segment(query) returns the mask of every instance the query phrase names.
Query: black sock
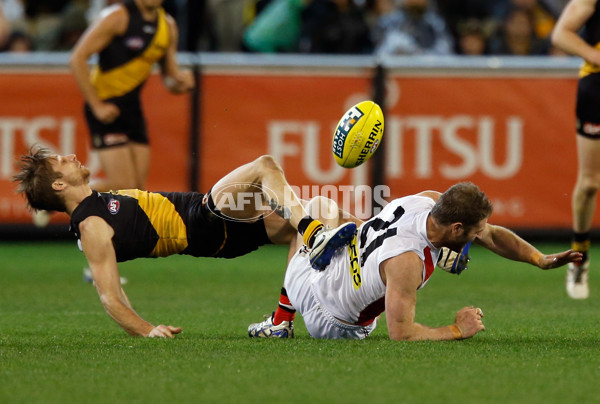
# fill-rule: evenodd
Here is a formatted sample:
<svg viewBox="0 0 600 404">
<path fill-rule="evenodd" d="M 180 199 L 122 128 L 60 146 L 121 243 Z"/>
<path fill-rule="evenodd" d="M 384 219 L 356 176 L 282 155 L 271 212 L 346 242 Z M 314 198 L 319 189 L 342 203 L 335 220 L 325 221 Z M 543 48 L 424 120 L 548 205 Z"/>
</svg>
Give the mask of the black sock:
<svg viewBox="0 0 600 404">
<path fill-rule="evenodd" d="M 306 216 L 302 218 L 298 224 L 298 231 L 302 236 L 306 230 L 308 226 L 313 220 L 313 218 L 309 216 Z"/>
</svg>

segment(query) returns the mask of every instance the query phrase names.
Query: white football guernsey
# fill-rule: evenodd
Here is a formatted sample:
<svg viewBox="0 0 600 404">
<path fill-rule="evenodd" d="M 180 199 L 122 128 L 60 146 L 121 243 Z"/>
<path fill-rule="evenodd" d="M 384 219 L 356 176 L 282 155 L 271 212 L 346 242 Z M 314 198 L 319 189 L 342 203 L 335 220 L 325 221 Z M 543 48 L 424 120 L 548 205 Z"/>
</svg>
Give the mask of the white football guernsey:
<svg viewBox="0 0 600 404">
<path fill-rule="evenodd" d="M 369 325 L 385 308 L 385 288 L 378 268 L 383 261 L 407 252 L 415 252 L 423 262 L 422 282 L 418 289 L 424 286 L 433 272 L 440 250 L 432 245 L 427 238 L 426 225 L 427 217 L 435 203 L 431 198 L 413 195 L 393 200 L 377 215 L 361 225 L 354 240 L 345 252 L 334 257 L 327 269 L 312 276 L 312 291 L 324 309 L 338 319 L 357 325 Z"/>
</svg>

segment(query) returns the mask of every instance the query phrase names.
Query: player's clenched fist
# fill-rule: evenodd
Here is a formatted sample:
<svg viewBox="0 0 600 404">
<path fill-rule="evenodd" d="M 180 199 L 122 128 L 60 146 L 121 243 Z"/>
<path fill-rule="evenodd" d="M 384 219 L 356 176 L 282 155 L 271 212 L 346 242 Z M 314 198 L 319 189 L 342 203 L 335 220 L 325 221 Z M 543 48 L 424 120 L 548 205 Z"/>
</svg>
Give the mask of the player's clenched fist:
<svg viewBox="0 0 600 404">
<path fill-rule="evenodd" d="M 105 102 L 101 102 L 93 108 L 93 112 L 97 119 L 103 123 L 108 124 L 113 122 L 120 116 L 120 111 L 118 107 L 114 104 Z"/>
<path fill-rule="evenodd" d="M 462 338 L 469 338 L 473 336 L 480 331 L 484 331 L 485 327 L 482 321 L 483 313 L 480 308 L 474 308 L 473 306 L 469 306 L 462 309 L 456 314 L 455 324 L 459 329 L 462 335 Z"/>
</svg>

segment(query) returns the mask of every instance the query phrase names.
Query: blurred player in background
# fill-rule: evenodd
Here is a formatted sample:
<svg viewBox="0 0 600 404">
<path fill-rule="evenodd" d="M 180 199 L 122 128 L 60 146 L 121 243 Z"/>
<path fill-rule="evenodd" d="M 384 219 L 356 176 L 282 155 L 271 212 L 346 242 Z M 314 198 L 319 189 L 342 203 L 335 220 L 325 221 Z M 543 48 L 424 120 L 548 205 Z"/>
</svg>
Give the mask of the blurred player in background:
<svg viewBox="0 0 600 404">
<path fill-rule="evenodd" d="M 134 311 L 119 281 L 118 262 L 145 257 L 163 257 L 176 254 L 183 254 L 201 257 L 231 258 L 241 256 L 269 243 L 285 244 L 290 242 L 298 230 L 310 251 L 310 264 L 321 269 L 328 265 L 335 250 L 349 242 L 356 230 L 356 223 L 345 223 L 334 229 L 328 229 L 308 215 L 302 203 L 289 187 L 281 168 L 270 156 L 263 156 L 254 161 L 236 169 L 218 181 L 206 195 L 194 192 L 184 193 L 156 193 L 134 189 L 105 193 L 94 191 L 89 184 L 89 170 L 76 159 L 75 155 L 63 156 L 52 154 L 48 149 L 39 149 L 21 158 L 21 170 L 12 180 L 19 182 L 18 191 L 24 194 L 31 208 L 65 212 L 71 217 L 71 226 L 86 257 L 101 301 L 108 314 L 125 330 L 132 335 L 151 337 L 172 337 L 182 329 L 168 325 L 155 326 L 142 318 Z"/>
<path fill-rule="evenodd" d="M 506 228 L 489 224 L 488 219 L 492 212 L 492 204 L 480 189 L 472 183 L 458 183 L 442 194 L 430 191 L 393 200 L 376 216 L 360 225 L 357 234 L 343 253 L 334 256 L 328 268 L 321 272 L 311 270 L 308 253 L 299 241 L 290 248 L 295 255 L 289 262 L 277 310 L 263 322 L 249 325 L 249 337 L 282 338 L 293 337 L 293 321 L 296 309 L 300 312 L 311 336 L 315 338 L 340 339 L 364 339 L 375 329 L 379 315 L 385 310 L 389 337 L 394 340 L 448 340 L 469 338 L 485 328 L 482 322 L 483 313 L 481 308 L 465 307 L 458 311 L 453 325 L 434 328 L 415 322 L 417 290 L 425 286 L 433 272 L 443 247 L 459 252 L 470 242 L 474 242 L 505 258 L 528 263 L 543 269 L 553 268 L 581 260 L 581 254 L 571 250 L 551 255 L 544 255 L 533 246 Z M 337 207 L 333 201 L 323 198 L 315 198 L 305 207 L 310 215 L 331 226 L 338 225 Z M 317 212 L 328 212 L 328 218 L 318 216 Z"/>
<path fill-rule="evenodd" d="M 566 289 L 569 296 L 574 299 L 586 299 L 589 295 L 588 277 L 590 261 L 588 253 L 591 244 L 590 233 L 595 210 L 598 190 L 600 186 L 600 109 L 600 2 L 596 0 L 571 0 L 565 8 L 556 25 L 552 35 L 552 44 L 568 53 L 582 57 L 585 62 L 579 73 L 576 107 L 578 168 L 578 175 L 572 197 L 573 231 L 572 249 L 583 253 L 583 262 L 569 264 L 566 281 Z M 579 33 L 581 28 L 585 28 L 581 36 Z"/>
<path fill-rule="evenodd" d="M 0 50 L 4 49 L 5 45 L 8 41 L 10 36 L 10 26 L 4 15 L 4 13 L 2 7 L 2 2 L 0 2 Z"/>
<path fill-rule="evenodd" d="M 93 179 L 92 186 L 95 190 L 106 191 L 113 189 L 145 188 L 150 162 L 150 152 L 145 119 L 140 100 L 140 90 L 150 75 L 155 62 L 159 62 L 165 87 L 173 93 L 185 93 L 194 87 L 193 75 L 188 71 L 180 71 L 176 59 L 178 32 L 174 19 L 166 13 L 161 6 L 164 0 L 128 0 L 104 9 L 99 18 L 83 35 L 74 48 L 70 61 L 71 69 L 85 101 L 85 114 L 92 140 L 92 148 L 97 151 L 105 179 Z M 88 61 L 93 54 L 99 54 L 98 64 L 90 72 Z"/>
</svg>

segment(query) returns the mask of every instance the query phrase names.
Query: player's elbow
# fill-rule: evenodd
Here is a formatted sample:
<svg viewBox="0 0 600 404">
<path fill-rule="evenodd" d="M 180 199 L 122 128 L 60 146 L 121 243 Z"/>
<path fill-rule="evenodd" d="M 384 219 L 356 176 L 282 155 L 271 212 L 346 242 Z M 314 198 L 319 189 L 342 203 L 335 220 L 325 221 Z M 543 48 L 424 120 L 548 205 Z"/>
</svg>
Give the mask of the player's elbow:
<svg viewBox="0 0 600 404">
<path fill-rule="evenodd" d="M 400 341 L 408 341 L 417 340 L 414 332 L 406 327 L 395 327 L 389 329 L 389 336 L 391 340 Z"/>
<path fill-rule="evenodd" d="M 551 33 L 550 37 L 550 41 L 553 46 L 560 48 L 562 48 L 563 44 L 563 42 L 564 32 L 559 28 L 555 28 Z"/>
<path fill-rule="evenodd" d="M 110 314 L 112 314 L 116 309 L 119 305 L 122 305 L 122 303 L 117 295 L 113 293 L 103 293 L 99 291 L 99 296 L 100 300 L 106 311 Z"/>
<path fill-rule="evenodd" d="M 70 55 L 69 60 L 69 66 L 72 71 L 76 70 L 82 63 L 86 63 L 86 58 L 79 52 L 75 51 Z"/>
<path fill-rule="evenodd" d="M 389 336 L 391 340 L 396 341 L 412 341 L 417 339 L 411 337 L 411 336 L 404 334 L 394 334 L 390 333 Z"/>
<path fill-rule="evenodd" d="M 74 55 L 71 55 L 69 59 L 69 66 L 71 71 L 74 71 L 76 68 L 76 63 L 77 63 Z"/>
<path fill-rule="evenodd" d="M 557 30 L 553 30 L 550 37 L 551 44 L 556 47 L 559 46 L 559 38 L 557 32 Z"/>
</svg>

